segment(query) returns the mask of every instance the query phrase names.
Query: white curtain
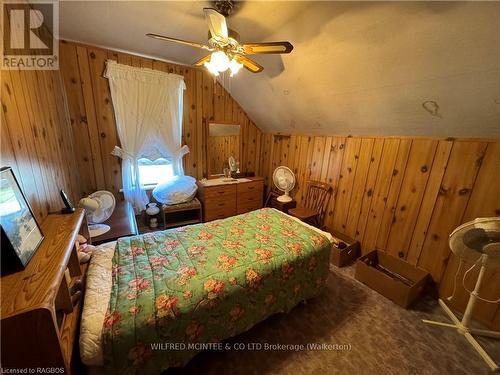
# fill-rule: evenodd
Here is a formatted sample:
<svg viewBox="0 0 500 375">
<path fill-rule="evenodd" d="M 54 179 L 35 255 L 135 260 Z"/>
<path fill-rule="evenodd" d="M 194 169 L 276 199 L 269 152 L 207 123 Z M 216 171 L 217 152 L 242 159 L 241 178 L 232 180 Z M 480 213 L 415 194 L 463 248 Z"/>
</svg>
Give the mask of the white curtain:
<svg viewBox="0 0 500 375">
<path fill-rule="evenodd" d="M 164 158 L 171 162 L 175 175 L 183 175 L 182 158 L 189 150 L 187 146 L 181 147 L 184 81 L 182 76 L 144 68 L 138 68 L 120 64 L 108 59 L 104 76 L 108 79 L 116 120 L 118 134 L 121 144 L 121 148 L 116 146 L 112 153 L 117 156 L 122 158 L 122 180 L 125 199 L 132 203 L 137 212 L 144 209 L 149 200 L 139 180 L 138 159 L 145 158 L 152 160 Z"/>
</svg>

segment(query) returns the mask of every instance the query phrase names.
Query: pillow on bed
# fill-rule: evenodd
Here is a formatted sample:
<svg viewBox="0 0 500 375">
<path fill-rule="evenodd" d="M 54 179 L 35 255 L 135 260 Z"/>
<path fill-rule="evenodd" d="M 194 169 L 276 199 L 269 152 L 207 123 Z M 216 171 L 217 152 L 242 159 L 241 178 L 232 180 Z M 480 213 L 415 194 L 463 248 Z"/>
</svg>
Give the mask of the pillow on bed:
<svg viewBox="0 0 500 375">
<path fill-rule="evenodd" d="M 195 197 L 197 189 L 196 180 L 190 176 L 178 176 L 173 179 L 166 182 L 161 183 L 156 186 L 152 193 L 153 197 L 159 202 L 164 204 L 171 205 L 183 203 L 191 200 Z"/>
</svg>

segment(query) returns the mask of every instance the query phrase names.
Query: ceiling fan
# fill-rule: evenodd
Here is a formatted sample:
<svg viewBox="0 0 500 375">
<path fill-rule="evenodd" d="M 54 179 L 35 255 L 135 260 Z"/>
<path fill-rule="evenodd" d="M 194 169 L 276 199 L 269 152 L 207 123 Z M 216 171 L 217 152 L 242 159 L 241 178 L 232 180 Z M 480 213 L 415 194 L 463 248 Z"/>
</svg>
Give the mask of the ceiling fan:
<svg viewBox="0 0 500 375">
<path fill-rule="evenodd" d="M 207 21 L 209 30 L 209 38 L 207 44 L 200 43 L 174 38 L 152 33 L 145 34 L 148 36 L 160 40 L 168 41 L 203 49 L 209 51 L 210 53 L 197 61 L 192 65 L 197 66 L 204 65 L 210 72 L 216 76 L 229 69 L 232 77 L 243 67 L 253 73 L 260 73 L 264 68 L 259 64 L 246 56 L 256 54 L 282 54 L 289 53 L 293 50 L 293 46 L 289 41 L 240 44 L 240 37 L 238 33 L 228 28 L 225 16 L 220 12 L 215 9 L 209 8 L 204 8 L 205 17 Z M 226 16 L 230 13 L 226 11 Z M 224 2 L 214 2 L 217 3 L 226 3 Z"/>
</svg>

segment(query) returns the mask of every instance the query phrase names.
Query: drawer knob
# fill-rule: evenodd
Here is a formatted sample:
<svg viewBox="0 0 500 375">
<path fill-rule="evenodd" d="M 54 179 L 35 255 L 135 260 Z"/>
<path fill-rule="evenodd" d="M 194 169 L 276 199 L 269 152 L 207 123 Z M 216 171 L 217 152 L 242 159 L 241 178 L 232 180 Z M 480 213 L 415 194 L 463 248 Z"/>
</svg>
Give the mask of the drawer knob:
<svg viewBox="0 0 500 375">
<path fill-rule="evenodd" d="M 218 206 L 222 207 L 223 206 L 226 204 L 223 202 L 219 203 L 218 202 Z"/>
<path fill-rule="evenodd" d="M 251 190 L 255 188 L 254 186 L 247 187 L 249 188 L 247 189 Z"/>
</svg>

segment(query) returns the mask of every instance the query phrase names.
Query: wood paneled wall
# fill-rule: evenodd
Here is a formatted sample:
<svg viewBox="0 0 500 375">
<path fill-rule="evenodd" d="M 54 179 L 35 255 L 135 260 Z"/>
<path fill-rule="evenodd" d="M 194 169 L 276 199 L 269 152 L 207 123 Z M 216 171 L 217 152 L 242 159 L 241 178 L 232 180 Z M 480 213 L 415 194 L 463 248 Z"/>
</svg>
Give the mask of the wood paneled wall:
<svg viewBox="0 0 500 375">
<path fill-rule="evenodd" d="M 447 296 L 451 293 L 458 262 L 448 248 L 448 235 L 460 224 L 478 217 L 500 216 L 500 142 L 475 140 L 446 140 L 415 138 L 376 138 L 366 137 L 284 136 L 265 134 L 263 138 L 263 174 L 268 185 L 272 182 L 272 173 L 277 166 L 286 165 L 296 173 L 298 183 L 294 195 L 299 204 L 303 200 L 306 181 L 310 179 L 331 183 L 335 190 L 327 211 L 326 224 L 328 228 L 343 232 L 360 241 L 364 253 L 376 248 L 403 259 L 430 272 L 434 280 L 439 283 L 441 295 Z M 488 324 L 500 327 L 500 317 L 499 304 L 488 304 L 478 301 L 477 317 Z M 500 294 L 500 273 L 489 272 L 482 293 L 485 298 L 496 299 Z M 457 295 L 452 302 L 456 307 L 463 308 L 468 298 L 461 284 L 464 267 L 461 268 Z M 473 276 L 467 279 L 467 286 L 472 290 L 475 280 Z"/>
<path fill-rule="evenodd" d="M 450 252 L 447 241 L 449 233 L 458 225 L 476 217 L 500 216 L 500 141 L 403 138 L 282 136 L 262 133 L 230 95 L 203 70 L 175 65 L 99 48 L 72 43 L 61 43 L 61 75 L 59 71 L 1 71 L 1 148 L 2 166 L 12 166 L 38 219 L 43 219 L 49 212 L 58 210 L 62 206 L 58 193 L 60 188 L 66 189 L 74 200 L 97 189 L 106 189 L 118 194 L 121 184 L 120 160 L 109 153 L 118 142 L 108 83 L 102 75 L 107 58 L 123 63 L 183 74 L 186 83 L 183 142 L 192 150 L 185 158 L 185 173 L 200 178 L 206 169 L 205 147 L 206 139 L 204 128 L 208 121 L 231 121 L 242 125 L 240 169 L 263 175 L 268 186 L 274 167 L 287 164 L 296 174 L 298 183 L 294 196 L 300 204 L 303 198 L 305 182 L 311 178 L 331 183 L 336 189 L 327 209 L 326 226 L 344 232 L 360 241 L 364 252 L 377 248 L 428 270 L 439 285 L 442 296 L 450 294 L 459 262 Z M 500 313 L 498 304 L 489 304 L 478 301 L 475 317 L 491 326 L 500 327 Z M 497 298 L 500 293 L 500 274 L 489 271 L 481 295 L 486 298 Z M 451 304 L 463 309 L 468 298 L 460 282 L 465 266 L 458 274 L 458 292 Z M 475 281 L 474 273 L 467 280 L 468 289 L 472 288 Z"/>
<path fill-rule="evenodd" d="M 73 152 L 73 134 L 70 129 L 63 86 L 59 71 L 13 71 L 1 70 L 1 102 L 2 106 L 1 121 L 1 166 L 11 166 L 39 222 L 43 220 L 49 212 L 59 211 L 63 204 L 58 192 L 63 188 L 74 201 L 81 196 L 79 176 Z"/>
<path fill-rule="evenodd" d="M 238 159 L 240 143 L 240 136 L 209 136 L 209 141 L 207 142 L 208 152 L 208 156 L 209 174 L 221 174 L 226 166 L 227 168 L 229 156 L 232 156 Z"/>
<path fill-rule="evenodd" d="M 260 173 L 260 148 L 261 132 L 226 90 L 203 69 L 172 64 L 96 47 L 63 41 L 60 45 L 61 68 L 67 93 L 72 127 L 76 142 L 75 152 L 81 179 L 82 194 L 87 194 L 99 189 L 111 190 L 117 197 L 121 184 L 121 174 L 120 159 L 110 154 L 114 147 L 119 144 L 108 82 L 103 76 L 106 60 L 111 59 L 123 64 L 154 69 L 183 75 L 187 88 L 184 94 L 183 135 L 183 144 L 188 145 L 191 151 L 184 159 L 185 174 L 198 178 L 202 178 L 206 170 L 205 135 L 205 124 L 209 121 L 228 121 L 240 124 L 242 128 L 240 149 L 241 153 L 240 168 L 245 171 Z"/>
</svg>

